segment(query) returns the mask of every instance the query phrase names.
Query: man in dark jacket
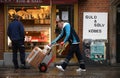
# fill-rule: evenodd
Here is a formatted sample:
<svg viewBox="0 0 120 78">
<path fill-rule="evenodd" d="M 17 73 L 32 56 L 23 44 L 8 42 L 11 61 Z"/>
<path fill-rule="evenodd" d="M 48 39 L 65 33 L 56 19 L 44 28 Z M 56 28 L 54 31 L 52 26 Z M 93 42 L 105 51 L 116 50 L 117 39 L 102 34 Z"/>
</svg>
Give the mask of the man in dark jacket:
<svg viewBox="0 0 120 78">
<path fill-rule="evenodd" d="M 26 68 L 25 63 L 25 51 L 24 40 L 25 36 L 24 31 L 24 27 L 22 23 L 20 21 L 20 16 L 16 15 L 14 15 L 14 20 L 10 23 L 8 27 L 7 34 L 12 42 L 12 46 L 13 56 L 13 60 L 14 68 L 17 69 L 19 68 L 19 66 L 17 58 L 17 52 L 19 49 L 20 54 L 21 68 L 25 68 L 24 69 Z"/>
<path fill-rule="evenodd" d="M 73 56 L 74 52 L 75 53 L 79 63 L 79 68 L 75 71 L 86 71 L 84 61 L 82 55 L 80 51 L 79 45 L 80 41 L 78 36 L 72 26 L 70 26 L 70 24 L 66 22 L 61 21 L 63 20 L 58 20 L 57 22 L 58 26 L 61 30 L 61 33 L 59 34 L 57 38 L 56 38 L 52 41 L 51 45 L 56 43 L 58 41 L 64 37 L 64 39 L 60 44 L 62 45 L 66 43 L 67 42 L 69 42 L 70 46 L 68 54 L 64 61 L 62 65 L 55 66 L 59 69 L 59 70 L 64 71 L 66 68 L 69 62 Z"/>
</svg>

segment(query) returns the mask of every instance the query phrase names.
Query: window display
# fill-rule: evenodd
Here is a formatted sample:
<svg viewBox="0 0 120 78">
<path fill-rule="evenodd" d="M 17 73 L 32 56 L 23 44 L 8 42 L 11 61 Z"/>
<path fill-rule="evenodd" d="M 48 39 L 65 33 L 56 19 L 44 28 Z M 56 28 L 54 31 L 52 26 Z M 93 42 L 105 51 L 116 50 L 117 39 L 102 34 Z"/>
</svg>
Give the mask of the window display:
<svg viewBox="0 0 120 78">
<path fill-rule="evenodd" d="M 8 6 L 8 24 L 12 21 L 14 13 L 15 14 L 16 14 L 22 17 L 21 22 L 23 23 L 25 30 L 25 45 L 26 49 L 30 50 L 31 49 L 35 46 L 38 46 L 42 48 L 45 44 L 49 44 L 50 43 L 51 35 L 50 36 L 51 31 L 49 30 L 51 30 L 50 25 L 50 6 L 26 6 L 22 7 L 24 6 Z M 9 50 L 11 47 L 11 42 L 9 38 L 8 37 L 8 41 L 7 39 Z"/>
<path fill-rule="evenodd" d="M 9 7 L 8 12 L 9 19 L 12 19 L 14 14 L 16 14 L 22 17 L 22 19 L 26 19 L 24 20 L 30 19 L 39 20 L 39 23 L 41 21 L 43 22 L 38 24 L 46 24 L 46 20 L 47 20 L 47 24 L 50 24 L 50 6 L 44 6 L 36 7 L 30 6 L 28 7 Z"/>
</svg>

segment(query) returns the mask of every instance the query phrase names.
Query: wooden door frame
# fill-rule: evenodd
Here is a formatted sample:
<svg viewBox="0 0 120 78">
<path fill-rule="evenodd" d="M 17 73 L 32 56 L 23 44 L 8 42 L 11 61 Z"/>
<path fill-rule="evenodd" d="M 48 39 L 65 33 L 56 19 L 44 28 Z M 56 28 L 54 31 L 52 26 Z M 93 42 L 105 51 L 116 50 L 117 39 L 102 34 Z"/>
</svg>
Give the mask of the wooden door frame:
<svg viewBox="0 0 120 78">
<path fill-rule="evenodd" d="M 51 32 L 52 30 L 51 35 L 52 33 L 51 38 L 51 42 L 54 38 L 55 40 L 56 35 L 54 29 L 55 31 L 56 21 L 55 23 L 56 17 L 56 5 L 54 5 L 56 4 L 52 5 L 51 10 L 52 14 L 51 12 Z M 78 33 L 78 3 L 75 3 L 74 6 L 74 27 L 76 32 Z M 53 51 L 53 55 L 56 55 L 56 47 L 55 47 L 51 50 Z M 73 60 L 76 61 L 76 58 Z"/>
<path fill-rule="evenodd" d="M 117 52 L 116 47 L 116 22 L 117 22 L 116 18 L 117 14 L 116 16 L 117 12 L 116 14 L 117 10 L 117 7 L 120 3 L 120 1 L 118 0 L 111 0 L 111 4 L 109 14 L 109 33 L 108 31 L 109 39 L 109 45 L 110 57 L 109 61 L 111 65 L 116 65 L 117 61 L 116 63 L 116 50 Z"/>
</svg>

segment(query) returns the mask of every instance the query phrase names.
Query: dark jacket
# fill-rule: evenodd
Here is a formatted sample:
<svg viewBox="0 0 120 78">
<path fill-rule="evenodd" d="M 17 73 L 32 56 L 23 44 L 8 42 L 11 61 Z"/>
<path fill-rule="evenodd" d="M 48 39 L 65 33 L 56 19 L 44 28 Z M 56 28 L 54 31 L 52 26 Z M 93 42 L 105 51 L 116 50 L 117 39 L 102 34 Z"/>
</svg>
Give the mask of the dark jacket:
<svg viewBox="0 0 120 78">
<path fill-rule="evenodd" d="M 24 32 L 24 28 L 23 24 L 19 21 L 17 20 L 15 20 L 11 22 L 8 27 L 7 34 L 12 41 L 17 40 L 24 40 L 25 36 Z"/>
</svg>

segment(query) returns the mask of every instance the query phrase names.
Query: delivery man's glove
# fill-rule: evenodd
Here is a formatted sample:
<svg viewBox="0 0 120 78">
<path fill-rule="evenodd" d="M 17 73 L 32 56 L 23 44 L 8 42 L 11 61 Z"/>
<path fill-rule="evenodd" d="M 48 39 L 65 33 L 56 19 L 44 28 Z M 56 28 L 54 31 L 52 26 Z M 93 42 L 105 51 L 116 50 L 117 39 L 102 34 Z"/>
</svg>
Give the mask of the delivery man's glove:
<svg viewBox="0 0 120 78">
<path fill-rule="evenodd" d="M 63 47 L 64 43 L 65 42 L 60 42 L 60 46 L 61 44 Z"/>
</svg>

